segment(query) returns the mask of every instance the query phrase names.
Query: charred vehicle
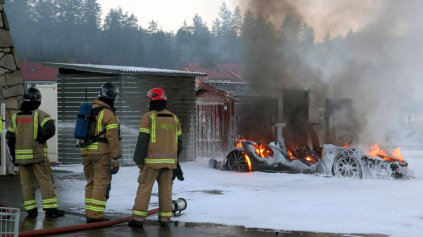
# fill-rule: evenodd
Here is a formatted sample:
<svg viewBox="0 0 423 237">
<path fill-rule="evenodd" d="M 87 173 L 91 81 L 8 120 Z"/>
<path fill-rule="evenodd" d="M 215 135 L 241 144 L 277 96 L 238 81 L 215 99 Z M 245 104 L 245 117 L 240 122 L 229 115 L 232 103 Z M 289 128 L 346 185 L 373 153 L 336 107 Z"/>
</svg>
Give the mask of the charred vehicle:
<svg viewBox="0 0 423 237">
<path fill-rule="evenodd" d="M 372 146 L 368 155 L 359 149 L 355 148 L 334 146 L 335 145 L 324 145 L 322 148 L 318 147 L 315 140 L 312 149 L 292 141 L 285 141 L 284 137 L 290 130 L 282 124 L 278 128 L 278 141 L 267 145 L 246 140 L 240 140 L 237 147 L 228 154 L 223 161 L 219 162 L 214 159 L 210 160 L 210 167 L 226 170 L 241 172 L 257 171 L 276 172 L 317 174 L 327 176 L 334 176 L 338 177 L 359 179 L 364 178 L 408 178 L 413 176 L 413 172 L 408 169 L 408 164 L 402 157 L 398 149 L 392 151 L 389 155 L 377 146 Z M 309 132 L 308 136 L 313 140 L 313 130 L 309 128 Z M 295 145 L 298 149 L 292 149 Z"/>
</svg>

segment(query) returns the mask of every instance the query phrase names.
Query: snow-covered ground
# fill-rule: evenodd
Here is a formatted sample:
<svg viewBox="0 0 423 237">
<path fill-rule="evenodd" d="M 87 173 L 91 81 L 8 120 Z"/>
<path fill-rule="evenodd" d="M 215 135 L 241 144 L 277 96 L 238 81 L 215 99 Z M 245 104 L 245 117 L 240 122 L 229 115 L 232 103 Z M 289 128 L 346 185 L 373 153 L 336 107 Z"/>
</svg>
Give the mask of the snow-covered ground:
<svg viewBox="0 0 423 237">
<path fill-rule="evenodd" d="M 181 163 L 186 181 L 174 181 L 174 199 L 182 197 L 188 201 L 188 208 L 177 220 L 188 222 L 201 222 L 214 223 L 280 230 L 313 231 L 337 233 L 376 233 L 394 236 L 423 236 L 423 151 L 404 151 L 404 155 L 409 162 L 409 166 L 415 173 L 416 178 L 409 180 L 355 180 L 319 177 L 314 175 L 294 174 L 275 174 L 258 172 L 250 173 L 236 173 L 211 169 L 207 167 L 208 159 L 199 159 L 195 162 Z M 126 213 L 130 215 L 138 185 L 137 181 L 139 169 L 135 167 L 122 167 L 118 174 L 113 176 L 111 196 L 107 204 L 107 212 Z M 61 183 L 71 194 L 59 196 L 60 202 L 72 202 L 75 206 L 74 211 L 83 213 L 84 207 L 84 181 L 69 178 Z M 63 165 L 55 169 L 66 170 L 82 173 L 82 165 Z M 157 206 L 158 198 L 154 195 L 151 199 L 150 209 Z M 157 194 L 157 184 L 152 191 Z"/>
</svg>

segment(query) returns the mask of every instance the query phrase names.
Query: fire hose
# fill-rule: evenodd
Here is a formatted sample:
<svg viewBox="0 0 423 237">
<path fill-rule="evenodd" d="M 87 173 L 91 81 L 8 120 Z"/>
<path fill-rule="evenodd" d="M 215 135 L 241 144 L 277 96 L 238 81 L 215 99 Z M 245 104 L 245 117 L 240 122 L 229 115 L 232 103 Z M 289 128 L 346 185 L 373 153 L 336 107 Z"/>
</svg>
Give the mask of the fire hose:
<svg viewBox="0 0 423 237">
<path fill-rule="evenodd" d="M 107 221 L 95 223 L 77 225 L 73 226 L 69 226 L 46 229 L 37 230 L 25 231 L 19 233 L 19 237 L 26 237 L 39 236 L 57 234 L 61 234 L 71 232 L 86 230 L 107 227 L 127 222 L 131 220 L 134 216 L 129 216 L 123 218 Z M 187 208 L 187 203 L 185 199 L 181 198 L 172 201 L 172 211 L 175 215 L 178 211 L 180 213 Z M 149 216 L 155 214 L 159 213 L 159 207 L 148 211 L 147 215 Z M 5 235 L 1 235 L 1 237 L 10 237 Z"/>
<path fill-rule="evenodd" d="M 133 217 L 134 216 L 129 216 L 127 217 L 121 218 L 119 219 L 101 222 L 96 223 L 84 224 L 72 226 L 61 227 L 46 229 L 37 230 L 25 231 L 19 233 L 19 237 L 25 237 L 40 236 L 44 235 L 61 234 L 71 232 L 86 230 L 100 228 L 102 228 L 123 223 L 130 221 Z M 155 214 L 159 212 L 159 208 L 149 210 L 147 215 L 149 216 Z"/>
</svg>

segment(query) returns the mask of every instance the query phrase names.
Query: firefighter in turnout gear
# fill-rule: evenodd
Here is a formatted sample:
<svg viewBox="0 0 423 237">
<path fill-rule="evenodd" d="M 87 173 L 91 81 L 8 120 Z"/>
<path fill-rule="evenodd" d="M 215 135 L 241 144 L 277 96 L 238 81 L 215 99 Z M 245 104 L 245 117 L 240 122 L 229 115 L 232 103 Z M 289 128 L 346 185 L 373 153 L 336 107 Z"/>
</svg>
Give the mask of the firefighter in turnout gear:
<svg viewBox="0 0 423 237">
<path fill-rule="evenodd" d="M 180 123 L 178 117 L 166 109 L 167 99 L 164 90 L 160 88 L 154 88 L 148 92 L 147 96 L 149 99 L 149 112 L 144 115 L 141 120 L 139 135 L 133 160 L 137 165 L 140 170 L 138 181 L 139 185 L 133 209 L 133 218 L 129 223 L 129 227 L 142 227 L 147 214 L 152 188 L 157 179 L 159 187 L 159 221 L 162 226 L 167 226 L 172 215 L 172 189 L 174 174 L 179 171 L 177 175 L 179 180 L 183 180 L 182 172 L 178 163 L 178 157 L 181 151 L 181 141 L 180 137 L 182 133 Z"/>
<path fill-rule="evenodd" d="M 21 184 L 25 210 L 27 211 L 29 217 L 34 217 L 38 215 L 37 203 L 35 197 L 35 189 L 33 183 L 33 175 L 38 180 L 41 192 L 43 207 L 46 217 L 58 217 L 63 216 L 66 212 L 59 210 L 52 177 L 52 169 L 47 156 L 47 140 L 53 137 L 55 133 L 55 124 L 53 119 L 45 112 L 37 108 L 41 105 L 41 94 L 39 90 L 35 88 L 29 88 L 26 92 L 21 107 L 21 111 L 12 116 L 6 137 L 12 158 L 15 165 L 19 167 Z"/>
<path fill-rule="evenodd" d="M 98 99 L 94 101 L 92 109 L 98 112 L 95 116 L 95 123 L 94 136 L 97 136 L 92 143 L 82 147 L 80 152 L 83 159 L 84 168 L 84 172 L 87 182 L 85 189 L 85 202 L 87 223 L 100 222 L 110 220 L 104 217 L 104 213 L 112 179 L 111 175 L 118 172 L 119 164 L 118 158 L 121 158 L 121 149 L 119 141 L 119 124 L 115 112 L 114 103 L 117 98 L 119 91 L 117 87 L 111 83 L 105 83 L 100 89 Z"/>
</svg>

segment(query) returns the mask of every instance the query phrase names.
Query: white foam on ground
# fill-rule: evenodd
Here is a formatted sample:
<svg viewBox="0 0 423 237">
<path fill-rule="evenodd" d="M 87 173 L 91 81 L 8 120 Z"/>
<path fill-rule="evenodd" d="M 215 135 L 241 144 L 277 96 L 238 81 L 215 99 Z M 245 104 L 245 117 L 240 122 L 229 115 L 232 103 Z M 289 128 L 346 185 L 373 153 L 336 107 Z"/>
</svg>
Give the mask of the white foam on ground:
<svg viewBox="0 0 423 237">
<path fill-rule="evenodd" d="M 250 173 L 236 173 L 211 169 L 207 167 L 208 159 L 202 159 L 192 162 L 181 164 L 183 169 L 186 181 L 174 181 L 173 199 L 184 197 L 188 202 L 188 207 L 183 215 L 173 219 L 182 221 L 213 223 L 280 230 L 311 231 L 337 233 L 372 233 L 385 234 L 393 236 L 423 236 L 423 151 L 404 151 L 404 155 L 409 162 L 409 167 L 415 172 L 416 178 L 411 180 L 354 180 L 318 177 L 314 175 L 294 174 L 275 174 L 258 172 Z M 113 176 L 111 196 L 107 204 L 107 212 L 116 212 L 130 215 L 138 185 L 137 181 L 139 169 L 135 167 L 122 167 L 118 174 Z M 84 181 L 74 180 L 64 180 L 62 184 L 69 190 L 69 195 L 59 197 L 60 201 L 74 203 L 78 210 L 82 211 L 84 207 Z M 67 170 L 82 173 L 82 165 L 63 165 L 55 169 Z M 158 200 L 157 196 L 152 196 L 150 204 L 150 209 L 156 206 Z M 209 194 L 204 191 L 219 190 L 222 194 Z M 153 193 L 158 193 L 157 184 L 153 189 Z"/>
</svg>

